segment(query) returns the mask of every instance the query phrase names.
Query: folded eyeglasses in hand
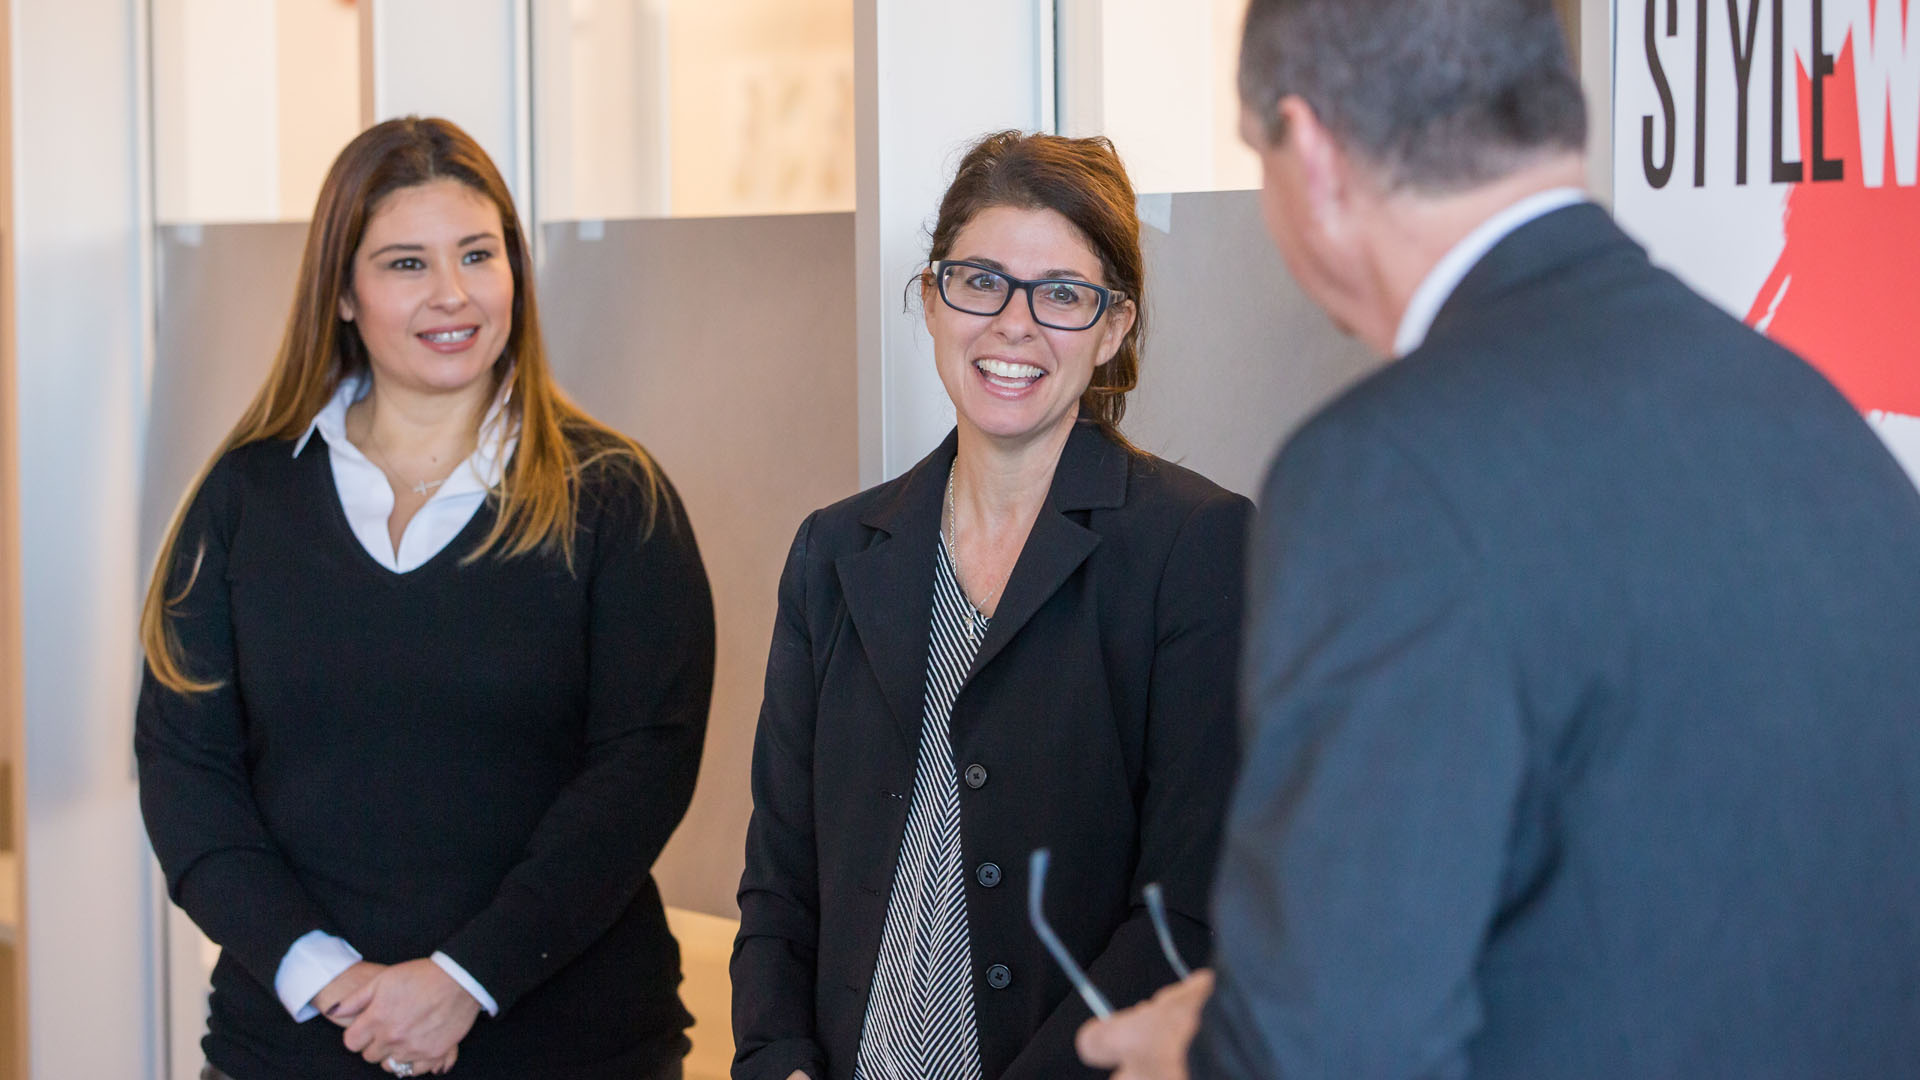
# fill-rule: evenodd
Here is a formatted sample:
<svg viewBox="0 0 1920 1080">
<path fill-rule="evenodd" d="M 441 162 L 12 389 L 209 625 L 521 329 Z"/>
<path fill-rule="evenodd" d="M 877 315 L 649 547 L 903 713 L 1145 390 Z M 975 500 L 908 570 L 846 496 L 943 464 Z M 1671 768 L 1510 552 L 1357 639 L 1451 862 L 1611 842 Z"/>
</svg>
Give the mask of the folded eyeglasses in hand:
<svg viewBox="0 0 1920 1080">
<path fill-rule="evenodd" d="M 1093 983 L 1046 920 L 1043 899 L 1045 878 L 1050 858 L 1050 849 L 1042 848 L 1031 853 L 1028 905 L 1030 921 L 1043 943 L 1067 976 L 1074 988 L 1095 1016 L 1104 1019 L 1114 1012 L 1109 1001 Z M 1144 886 L 1143 895 L 1160 947 L 1176 976 L 1182 981 L 1193 974 L 1175 947 L 1167 919 L 1162 889 L 1157 882 Z"/>
</svg>

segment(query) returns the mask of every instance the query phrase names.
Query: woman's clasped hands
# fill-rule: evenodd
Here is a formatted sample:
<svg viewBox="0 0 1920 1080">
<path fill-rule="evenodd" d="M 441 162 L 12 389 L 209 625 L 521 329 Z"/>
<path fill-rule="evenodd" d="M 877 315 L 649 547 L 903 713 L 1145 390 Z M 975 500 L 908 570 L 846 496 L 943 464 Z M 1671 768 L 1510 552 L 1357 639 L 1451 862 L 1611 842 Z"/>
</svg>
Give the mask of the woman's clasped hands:
<svg viewBox="0 0 1920 1080">
<path fill-rule="evenodd" d="M 459 1043 L 473 1027 L 480 1010 L 479 1002 L 430 959 L 421 959 L 390 966 L 364 961 L 357 963 L 320 991 L 313 1000 L 316 1009 L 344 1030 L 343 1041 L 347 1050 L 398 1075 L 436 1075 L 448 1072 L 457 1060 Z"/>
</svg>

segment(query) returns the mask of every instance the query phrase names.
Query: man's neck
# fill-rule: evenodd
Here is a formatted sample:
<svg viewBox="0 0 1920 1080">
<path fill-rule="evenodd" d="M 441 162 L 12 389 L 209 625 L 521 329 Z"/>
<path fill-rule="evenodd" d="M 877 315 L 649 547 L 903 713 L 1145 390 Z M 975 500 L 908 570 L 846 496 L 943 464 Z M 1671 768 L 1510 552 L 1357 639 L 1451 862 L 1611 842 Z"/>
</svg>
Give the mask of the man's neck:
<svg viewBox="0 0 1920 1080">
<path fill-rule="evenodd" d="M 1445 256 L 1483 224 L 1510 207 L 1532 197 L 1559 188 L 1584 187 L 1586 167 L 1583 155 L 1569 154 L 1543 160 L 1473 189 L 1441 195 L 1424 194 L 1410 189 L 1390 194 L 1382 199 L 1369 242 L 1377 303 L 1359 337 L 1383 356 L 1393 356 L 1396 333 L 1418 288 Z"/>
</svg>

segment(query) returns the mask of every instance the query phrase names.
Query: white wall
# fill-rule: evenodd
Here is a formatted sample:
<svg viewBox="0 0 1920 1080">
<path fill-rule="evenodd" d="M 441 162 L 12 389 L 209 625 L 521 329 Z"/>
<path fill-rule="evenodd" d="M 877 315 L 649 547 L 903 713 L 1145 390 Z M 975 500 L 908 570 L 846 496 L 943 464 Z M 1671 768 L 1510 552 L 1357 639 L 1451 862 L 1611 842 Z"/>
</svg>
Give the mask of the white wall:
<svg viewBox="0 0 1920 1080">
<path fill-rule="evenodd" d="M 303 220 L 308 217 L 332 158 L 360 130 L 358 21 L 354 8 L 332 0 L 152 0 L 154 145 L 156 213 L 162 223 L 216 223 Z"/>
<path fill-rule="evenodd" d="M 1164 4 L 1151 0 L 1107 0 L 1101 5 L 1102 41 L 1103 133 L 1112 138 L 1127 164 L 1137 191 L 1163 192 L 1213 189 L 1215 63 L 1210 4 Z"/>
<path fill-rule="evenodd" d="M 360 130 L 359 28 L 355 8 L 336 0 L 276 0 L 276 28 L 279 184 L 277 221 L 308 220 L 333 158 Z"/>
<path fill-rule="evenodd" d="M 535 192 L 542 221 L 596 220 L 669 215 L 667 0 L 532 0 L 536 122 Z"/>
<path fill-rule="evenodd" d="M 774 213 L 844 212 L 854 207 L 854 118 L 852 0 L 672 0 L 667 5 L 667 50 L 672 208 L 676 216 L 727 216 Z M 893 4 L 893 8 L 927 6 L 944 11 L 947 21 L 958 22 L 947 5 Z M 965 71 L 958 65 L 941 71 Z"/>
<path fill-rule="evenodd" d="M 853 0 L 533 0 L 537 127 L 536 193 L 544 221 L 843 212 L 854 206 Z"/>
<path fill-rule="evenodd" d="M 186 222 L 275 220 L 280 211 L 278 54 L 275 5 L 257 0 L 153 0 L 152 21 L 155 29 L 153 83 L 158 211 L 160 220 Z"/>
<path fill-rule="evenodd" d="M 143 574 L 135 553 L 147 316 L 142 184 L 146 142 L 138 126 L 145 75 L 142 6 L 122 0 L 65 0 L 12 5 L 14 220 L 17 224 L 17 389 L 24 625 L 25 934 L 30 1055 L 34 1077 L 150 1078 L 156 1069 L 156 893 L 136 803 L 130 737 L 138 664 L 134 633 Z"/>
<path fill-rule="evenodd" d="M 372 7 L 373 120 L 378 121 L 411 114 L 448 117 L 472 135 L 493 159 L 525 213 L 530 209 L 531 163 L 526 85 L 526 7 L 514 0 L 356 0 Z"/>
<path fill-rule="evenodd" d="M 1063 132 L 1072 135 L 1104 134 L 1115 142 L 1137 191 L 1161 193 L 1242 189 L 1259 186 L 1258 159 L 1239 139 L 1238 46 L 1248 0 L 1212 0 L 1175 4 L 1157 0 L 1062 0 L 1059 6 L 1062 44 L 1060 74 Z"/>
<path fill-rule="evenodd" d="M 954 423 L 952 407 L 934 369 L 931 346 L 918 311 L 901 307 L 906 285 L 925 261 L 930 226 L 952 171 L 969 140 L 994 129 L 1051 127 L 1051 117 L 1042 115 L 1041 79 L 1052 75 L 1051 58 L 1040 53 L 1050 38 L 1052 4 L 1037 0 L 976 0 L 958 20 L 946 5 L 859 0 L 855 9 L 857 202 L 856 247 L 860 368 L 861 482 L 867 486 L 905 471 L 937 443 Z M 957 93 L 932 73 L 965 73 L 969 91 Z"/>
</svg>

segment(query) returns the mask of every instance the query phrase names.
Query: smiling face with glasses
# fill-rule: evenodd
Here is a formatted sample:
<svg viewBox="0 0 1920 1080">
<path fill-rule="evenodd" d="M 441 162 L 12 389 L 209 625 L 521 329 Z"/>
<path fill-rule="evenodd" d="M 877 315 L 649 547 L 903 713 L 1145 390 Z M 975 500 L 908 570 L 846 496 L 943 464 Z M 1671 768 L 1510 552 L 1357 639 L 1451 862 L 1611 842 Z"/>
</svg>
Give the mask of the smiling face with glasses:
<svg viewBox="0 0 1920 1080">
<path fill-rule="evenodd" d="M 1082 234 L 1056 210 L 996 206 L 978 212 L 957 234 L 949 258 L 933 263 L 924 294 L 926 324 L 935 344 L 936 364 L 962 425 L 998 441 L 1023 442 L 1055 434 L 1063 438 L 1097 367 L 1113 359 L 1134 319 L 1133 302 L 1102 282 L 1101 261 Z"/>
</svg>

